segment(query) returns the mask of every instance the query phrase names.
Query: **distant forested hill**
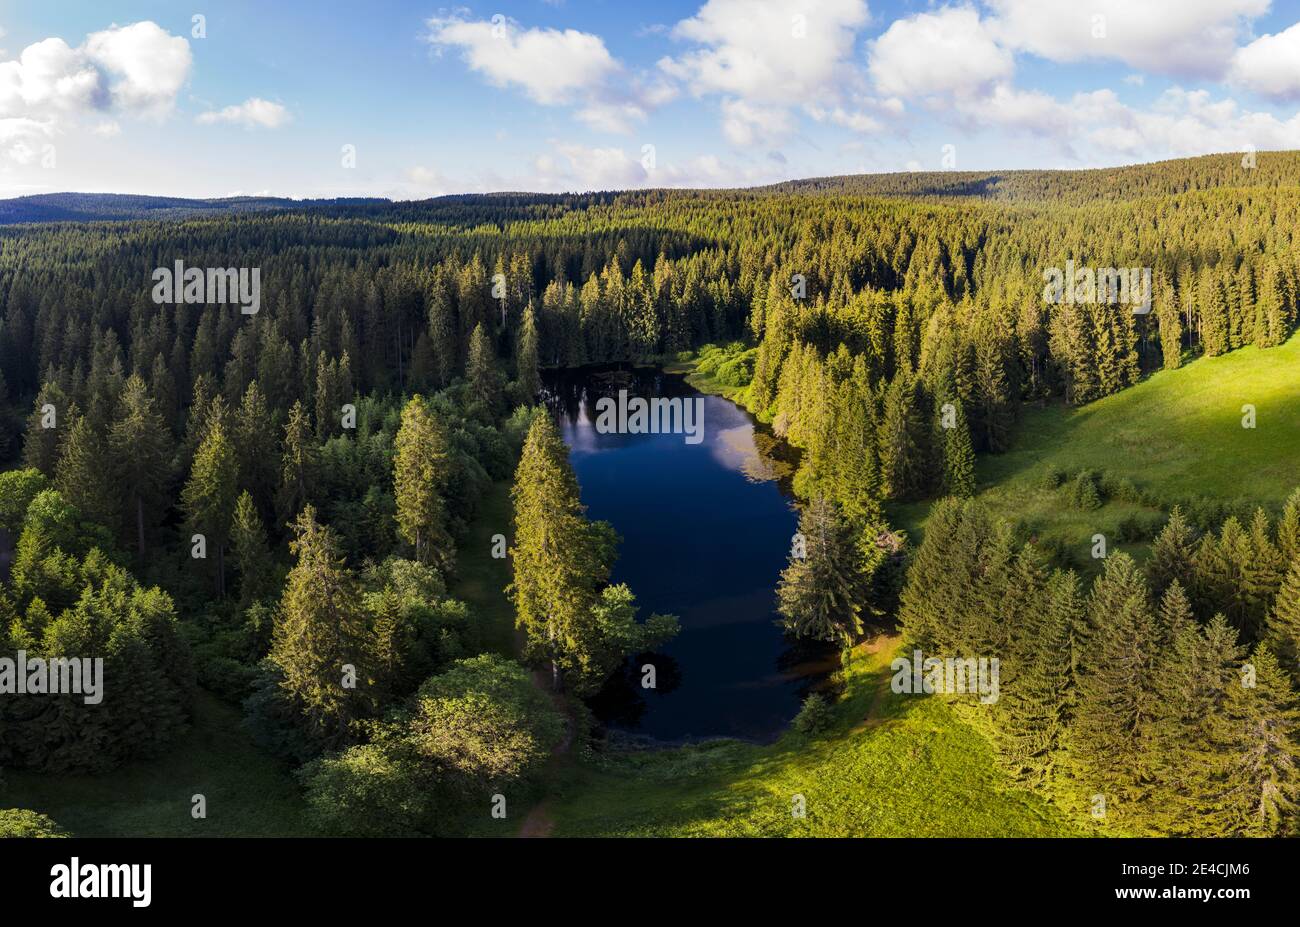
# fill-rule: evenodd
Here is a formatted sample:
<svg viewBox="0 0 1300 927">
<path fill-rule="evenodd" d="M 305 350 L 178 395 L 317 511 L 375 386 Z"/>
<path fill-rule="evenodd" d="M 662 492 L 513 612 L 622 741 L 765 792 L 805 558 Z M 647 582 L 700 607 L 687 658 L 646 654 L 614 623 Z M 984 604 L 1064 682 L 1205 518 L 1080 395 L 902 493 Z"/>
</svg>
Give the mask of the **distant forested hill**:
<svg viewBox="0 0 1300 927">
<path fill-rule="evenodd" d="M 121 194 L 55 193 L 0 200 L 0 224 L 61 221 L 124 220 L 148 218 L 175 219 L 214 214 L 342 206 L 349 203 L 375 202 L 363 199 L 297 200 L 275 197 L 233 197 L 209 199 L 195 199 Z"/>
<path fill-rule="evenodd" d="M 1300 152 L 1268 152 L 1255 154 L 1255 168 L 1243 168 L 1244 152 L 1113 168 L 1086 170 L 1022 170 L 987 172 L 950 171 L 852 175 L 798 180 L 762 188 L 771 193 L 850 193 L 885 196 L 968 197 L 1005 201 L 1033 202 L 1054 200 L 1076 204 L 1099 199 L 1111 200 L 1153 196 L 1164 196 L 1222 188 L 1271 188 L 1300 186 Z"/>
<path fill-rule="evenodd" d="M 526 219 L 554 219 L 568 214 L 618 205 L 640 207 L 672 202 L 691 208 L 696 203 L 806 194 L 841 196 L 902 197 L 1080 204 L 1223 189 L 1272 189 L 1300 187 L 1300 152 L 1266 152 L 1257 154 L 1255 168 L 1243 168 L 1243 152 L 1114 168 L 1085 170 L 946 171 L 848 175 L 796 180 L 757 188 L 702 190 L 656 189 L 555 194 L 516 192 L 450 195 L 424 200 L 395 202 L 381 197 L 296 200 L 287 198 L 250 196 L 198 199 L 117 194 L 55 193 L 0 200 L 0 225 L 33 222 L 149 219 L 179 219 L 235 213 L 277 211 L 330 211 L 341 216 L 464 225 Z"/>
</svg>

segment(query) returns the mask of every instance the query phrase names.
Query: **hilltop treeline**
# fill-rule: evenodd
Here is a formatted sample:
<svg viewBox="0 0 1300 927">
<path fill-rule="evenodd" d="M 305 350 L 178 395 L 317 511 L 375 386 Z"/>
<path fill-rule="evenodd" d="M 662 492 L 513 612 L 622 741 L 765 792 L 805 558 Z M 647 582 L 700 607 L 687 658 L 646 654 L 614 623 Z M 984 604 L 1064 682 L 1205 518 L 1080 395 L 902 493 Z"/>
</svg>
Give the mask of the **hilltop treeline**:
<svg viewBox="0 0 1300 927">
<path fill-rule="evenodd" d="M 1079 170 L 1019 170 L 992 172 L 949 171 L 935 172 L 920 171 L 875 175 L 852 175 L 792 181 L 763 188 L 775 193 L 820 192 L 916 197 L 968 197 L 1021 203 L 1050 202 L 1077 205 L 1090 201 L 1162 197 L 1218 188 L 1267 188 L 1296 187 L 1300 182 L 1300 158 L 1293 152 L 1242 152 L 1105 169 Z"/>
</svg>

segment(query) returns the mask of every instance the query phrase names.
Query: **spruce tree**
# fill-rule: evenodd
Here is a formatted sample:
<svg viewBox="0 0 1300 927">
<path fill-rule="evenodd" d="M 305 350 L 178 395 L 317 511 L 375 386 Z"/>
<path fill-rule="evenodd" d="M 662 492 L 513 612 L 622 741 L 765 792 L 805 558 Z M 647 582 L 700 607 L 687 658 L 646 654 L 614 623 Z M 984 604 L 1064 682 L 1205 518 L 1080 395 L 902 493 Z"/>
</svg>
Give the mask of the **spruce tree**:
<svg viewBox="0 0 1300 927">
<path fill-rule="evenodd" d="M 268 590 L 273 574 L 273 564 L 265 530 L 251 494 L 246 489 L 239 497 L 236 504 L 231 531 L 232 547 L 240 577 L 240 606 L 245 607 L 263 596 Z"/>
<path fill-rule="evenodd" d="M 315 509 L 309 504 L 295 521 L 290 549 L 297 559 L 286 580 L 269 657 L 282 673 L 281 686 L 299 707 L 312 733 L 327 745 L 340 746 L 348 741 L 355 722 L 369 714 L 372 706 L 371 675 L 365 659 L 367 623 L 356 578 L 344 563 L 336 533 L 317 522 Z"/>
<path fill-rule="evenodd" d="M 585 517 L 577 482 L 568 459 L 568 451 L 549 415 L 535 415 L 526 438 L 511 493 L 514 510 L 514 538 L 510 553 L 514 579 L 507 591 L 515 605 L 518 625 L 525 631 L 528 658 L 551 663 L 553 685 L 559 686 L 562 671 L 582 672 L 582 643 L 588 632 L 597 586 L 608 578 L 609 562 L 602 554 L 600 540 Z"/>
<path fill-rule="evenodd" d="M 1001 686 L 1000 707 L 1002 720 L 998 741 L 1003 762 L 1017 778 L 1034 787 L 1043 787 L 1052 780 L 1061 757 L 1073 685 L 1072 632 L 1082 619 L 1083 603 L 1076 575 L 1071 572 L 1056 572 L 1036 599 L 1039 607 L 1023 610 L 1015 629 L 1014 647 L 1014 674 Z"/>
<path fill-rule="evenodd" d="M 525 313 L 522 332 L 517 346 L 516 365 L 519 390 L 526 402 L 531 403 L 541 391 L 541 380 L 539 370 L 539 340 L 534 310 L 530 303 Z"/>
<path fill-rule="evenodd" d="M 863 627 L 861 615 L 866 586 L 859 554 L 852 528 L 829 500 L 818 496 L 804 509 L 799 521 L 799 532 L 803 539 L 802 551 L 792 550 L 789 563 L 782 573 L 777 590 L 778 610 L 783 617 L 786 630 L 797 636 L 837 643 L 843 648 L 851 647 L 862 634 Z"/>
<path fill-rule="evenodd" d="M 499 405 L 501 394 L 501 376 L 497 366 L 496 353 L 486 329 L 481 323 L 475 327 L 470 339 L 466 374 L 471 392 L 471 397 L 484 403 L 490 413 L 495 414 Z"/>
<path fill-rule="evenodd" d="M 1077 677 L 1078 699 L 1069 735 L 1072 773 L 1081 797 L 1105 795 L 1108 816 L 1136 830 L 1145 829 L 1144 816 L 1151 790 L 1154 731 L 1153 726 L 1160 702 L 1157 683 L 1161 644 L 1160 628 L 1150 604 L 1146 582 L 1128 554 L 1116 553 L 1107 558 L 1103 574 L 1094 583 L 1089 596 Z"/>
<path fill-rule="evenodd" d="M 1243 592 L 1245 600 L 1247 633 L 1253 641 L 1262 636 L 1267 618 L 1280 589 L 1288 563 L 1283 562 L 1279 549 L 1272 542 L 1269 518 L 1263 509 L 1258 508 L 1253 518 L 1250 535 L 1251 556 L 1245 563 Z"/>
<path fill-rule="evenodd" d="M 1283 566 L 1294 563 L 1300 555 L 1300 489 L 1296 489 L 1287 499 L 1276 529 L 1277 547 Z"/>
<path fill-rule="evenodd" d="M 232 435 L 239 464 L 239 483 L 252 493 L 260 512 L 269 515 L 273 512 L 274 491 L 279 479 L 278 452 L 276 429 L 264 393 L 255 379 L 248 386 L 234 415 Z"/>
<path fill-rule="evenodd" d="M 933 648 L 946 637 L 945 623 L 952 613 L 945 609 L 945 593 L 950 587 L 950 580 L 954 579 L 952 547 L 965 513 L 965 502 L 956 496 L 938 500 L 931 509 L 922 542 L 915 552 L 907 574 L 907 581 L 900 598 L 899 618 L 902 637 L 907 644 Z"/>
<path fill-rule="evenodd" d="M 1264 641 L 1277 658 L 1282 668 L 1300 684 L 1300 556 L 1292 562 L 1267 621 Z"/>
<path fill-rule="evenodd" d="M 882 496 L 891 499 L 906 499 L 922 487 L 925 472 L 921 434 L 924 429 L 917 409 L 915 384 L 909 372 L 901 371 L 885 391 L 882 421 L 879 437 Z"/>
<path fill-rule="evenodd" d="M 284 428 L 283 450 L 281 456 L 280 485 L 277 500 L 277 509 L 280 519 L 287 524 L 293 520 L 311 500 L 311 489 L 317 474 L 319 450 L 314 437 L 308 416 L 301 402 L 295 402 L 290 411 L 288 420 Z"/>
<path fill-rule="evenodd" d="M 1300 795 L 1300 744 L 1296 736 L 1300 728 L 1300 709 L 1293 689 L 1267 646 L 1257 646 L 1242 674 L 1228 685 L 1222 710 L 1210 717 L 1210 731 L 1214 748 L 1211 759 L 1216 790 L 1200 809 L 1205 829 L 1219 836 L 1278 836 L 1292 829 Z"/>
<path fill-rule="evenodd" d="M 445 426 L 423 398 L 417 395 L 405 403 L 394 445 L 394 485 L 397 508 L 396 518 L 401 536 L 414 548 L 417 561 L 437 566 L 445 572 L 450 568 L 454 552 L 447 526 L 446 506 L 443 495 L 447 488 L 449 473 L 449 450 Z"/>
<path fill-rule="evenodd" d="M 110 441 L 121 487 L 128 499 L 128 518 L 135 523 L 138 556 L 143 559 L 146 549 L 146 507 L 157 506 L 168 475 L 171 452 L 171 434 L 160 415 L 142 378 L 134 373 L 126 382 L 119 406 L 119 415 L 110 432 Z"/>
<path fill-rule="evenodd" d="M 946 494 L 967 497 L 974 495 L 975 487 L 975 456 L 962 404 L 954 398 L 951 402 L 953 407 L 953 419 L 952 423 L 942 422 L 942 416 L 946 413 L 941 405 L 941 432 L 943 443 L 943 486 Z"/>
<path fill-rule="evenodd" d="M 42 386 L 33 404 L 33 410 L 28 419 L 24 435 L 23 456 L 23 467 L 38 469 L 48 477 L 54 477 L 62 436 L 67 433 L 68 418 L 71 412 L 63 392 L 57 383 L 47 381 Z"/>
<path fill-rule="evenodd" d="M 1152 544 L 1150 556 L 1146 565 L 1147 580 L 1154 596 L 1162 596 L 1167 588 L 1176 580 L 1185 590 L 1193 587 L 1195 580 L 1195 533 L 1184 517 L 1180 506 L 1175 505 L 1166 524 Z"/>
<path fill-rule="evenodd" d="M 64 499 L 82 513 L 85 518 L 109 528 L 117 526 L 120 509 L 118 493 L 113 485 L 107 443 L 85 416 L 78 416 L 64 435 L 54 481 Z"/>
<path fill-rule="evenodd" d="M 1236 642 L 1236 634 L 1221 614 L 1215 616 L 1203 627 L 1195 622 L 1180 585 L 1171 585 L 1161 604 L 1161 622 L 1170 633 L 1161 664 L 1158 683 L 1160 695 L 1153 727 L 1151 750 L 1155 795 L 1147 812 L 1151 825 L 1161 833 L 1176 835 L 1208 835 L 1201 809 L 1212 803 L 1216 787 L 1213 765 L 1214 746 L 1211 728 L 1215 715 L 1221 711 L 1228 686 L 1233 682 L 1241 652 Z"/>
<path fill-rule="evenodd" d="M 229 539 L 237 496 L 238 465 L 233 446 L 227 438 L 224 425 L 217 423 L 211 427 L 195 455 L 190 477 L 183 490 L 181 498 L 189 529 L 204 536 L 207 550 L 216 555 L 216 588 L 218 596 L 225 597 L 224 555 Z"/>
</svg>

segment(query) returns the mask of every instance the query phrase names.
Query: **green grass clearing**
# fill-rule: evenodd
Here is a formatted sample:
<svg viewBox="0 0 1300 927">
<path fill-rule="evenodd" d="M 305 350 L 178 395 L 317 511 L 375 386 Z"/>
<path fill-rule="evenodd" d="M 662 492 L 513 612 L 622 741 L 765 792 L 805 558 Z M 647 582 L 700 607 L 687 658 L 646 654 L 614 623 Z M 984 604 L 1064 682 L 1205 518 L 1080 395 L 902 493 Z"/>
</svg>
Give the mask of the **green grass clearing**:
<svg viewBox="0 0 1300 927">
<path fill-rule="evenodd" d="M 978 495 L 995 513 L 1021 526 L 1026 535 L 1063 552 L 1069 563 L 1091 573 L 1100 562 L 1090 556 L 1093 534 L 1107 536 L 1109 553 L 1122 549 L 1141 561 L 1146 555 L 1150 532 L 1160 529 L 1174 503 L 1192 509 L 1227 505 L 1278 509 L 1300 482 L 1300 335 L 1268 351 L 1249 346 L 1216 358 L 1200 358 L 1174 371 L 1159 371 L 1137 385 L 1083 407 L 1068 407 L 1061 403 L 1023 408 L 1011 448 L 1001 455 L 980 455 L 977 464 Z M 1148 497 L 1146 502 L 1111 500 L 1092 512 L 1070 507 L 1063 491 L 1044 488 L 1047 475 L 1055 470 L 1072 475 L 1085 469 L 1128 480 Z M 887 508 L 891 521 L 919 543 L 930 502 L 892 504 Z M 1256 407 L 1256 428 L 1243 428 L 1243 405 Z"/>
<path fill-rule="evenodd" d="M 303 835 L 312 833 L 304 818 L 305 806 L 288 768 L 257 750 L 242 727 L 240 712 L 201 690 L 196 700 L 193 726 L 169 754 L 154 759 L 138 761 L 103 775 L 52 775 L 6 771 L 6 787 L 0 791 L 0 806 L 29 808 L 48 815 L 75 836 L 249 837 Z M 207 819 L 195 820 L 191 814 L 191 799 L 197 793 L 206 797 Z"/>
<path fill-rule="evenodd" d="M 939 698 L 894 695 L 889 689 L 889 663 L 899 642 L 884 638 L 876 654 L 860 647 L 846 674 L 846 695 L 834 708 L 836 725 L 824 735 L 809 738 L 791 731 L 770 747 L 723 741 L 672 749 L 627 753 L 568 768 L 567 776 L 554 784 L 549 805 L 557 836 L 1066 836 L 1084 833 L 1039 796 L 1017 788 L 996 766 L 990 746 Z M 806 818 L 799 820 L 792 813 L 796 794 L 806 799 Z"/>
</svg>

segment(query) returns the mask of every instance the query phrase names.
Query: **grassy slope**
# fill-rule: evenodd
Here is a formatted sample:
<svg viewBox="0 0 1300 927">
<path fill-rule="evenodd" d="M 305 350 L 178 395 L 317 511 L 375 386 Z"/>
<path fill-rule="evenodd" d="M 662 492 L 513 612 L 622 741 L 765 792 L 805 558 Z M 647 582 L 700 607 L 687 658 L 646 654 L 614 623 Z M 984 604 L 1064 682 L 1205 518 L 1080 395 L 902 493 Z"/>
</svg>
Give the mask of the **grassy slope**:
<svg viewBox="0 0 1300 927">
<path fill-rule="evenodd" d="M 240 712 L 201 691 L 196 703 L 194 726 L 172 751 L 158 759 L 136 762 L 104 775 L 49 776 L 40 774 L 6 772 L 7 787 L 0 791 L 0 806 L 30 808 L 46 814 L 76 836 L 280 836 L 310 833 L 302 818 L 304 808 L 296 784 L 282 765 L 254 748 L 241 725 Z M 191 817 L 191 797 L 197 793 L 207 797 L 207 819 L 197 821 Z"/>
<path fill-rule="evenodd" d="M 989 745 L 937 698 L 898 696 L 890 692 L 888 665 L 898 641 L 884 638 L 876 654 L 860 648 L 848 672 L 846 697 L 836 706 L 833 730 L 812 739 L 790 732 L 774 745 L 761 747 L 730 741 L 619 756 L 596 765 L 570 766 L 566 777 L 555 783 L 550 808 L 558 836 L 1062 836 L 1082 833 L 1042 799 L 1016 788 L 996 768 Z M 806 799 L 806 818 L 799 820 L 791 812 L 796 793 Z"/>
<path fill-rule="evenodd" d="M 999 514 L 1020 524 L 1040 539 L 1059 539 L 1068 545 L 1079 565 L 1089 566 L 1090 537 L 1099 531 L 1112 540 L 1125 517 L 1163 523 L 1165 506 L 1200 497 L 1257 504 L 1277 509 L 1300 480 L 1300 334 L 1282 346 L 1264 351 L 1249 346 L 1218 358 L 1200 358 L 1176 370 L 1158 372 L 1136 386 L 1078 409 L 1058 404 L 1024 410 L 1010 451 L 1000 455 L 981 455 L 978 462 L 979 496 Z M 1043 477 L 1053 469 L 1071 473 L 1088 468 L 1128 478 L 1163 502 L 1159 509 L 1114 500 L 1092 513 L 1069 508 L 1060 493 L 1042 488 Z M 929 503 L 891 506 L 891 518 L 915 536 L 923 527 Z M 1242 405 L 1254 404 L 1258 420 L 1254 430 L 1242 428 Z M 1139 557 L 1145 556 L 1146 543 L 1118 545 Z"/>
</svg>

